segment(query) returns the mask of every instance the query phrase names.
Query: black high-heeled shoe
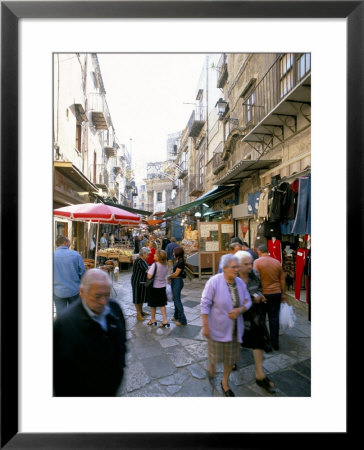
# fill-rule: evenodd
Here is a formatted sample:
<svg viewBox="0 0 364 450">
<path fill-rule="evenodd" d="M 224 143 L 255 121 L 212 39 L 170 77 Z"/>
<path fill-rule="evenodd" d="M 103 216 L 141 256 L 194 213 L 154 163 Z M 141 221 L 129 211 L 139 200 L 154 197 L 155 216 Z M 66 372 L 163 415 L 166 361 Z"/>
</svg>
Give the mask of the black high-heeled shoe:
<svg viewBox="0 0 364 450">
<path fill-rule="evenodd" d="M 168 323 L 162 323 L 157 327 L 160 328 L 169 328 L 170 326 L 170 324 Z"/>
<path fill-rule="evenodd" d="M 270 385 L 271 381 L 268 377 L 266 377 L 261 380 L 256 379 L 256 384 L 261 387 L 265 390 L 270 394 L 275 394 L 276 392 L 277 391 L 273 388 L 275 387 Z"/>
<path fill-rule="evenodd" d="M 231 389 L 228 389 L 226 392 L 223 387 L 222 381 L 221 380 L 221 387 L 223 392 L 226 397 L 235 397 L 235 395 Z"/>
<path fill-rule="evenodd" d="M 152 321 L 154 322 L 150 321 L 147 323 L 147 325 L 152 326 L 157 326 L 157 321 Z"/>
</svg>

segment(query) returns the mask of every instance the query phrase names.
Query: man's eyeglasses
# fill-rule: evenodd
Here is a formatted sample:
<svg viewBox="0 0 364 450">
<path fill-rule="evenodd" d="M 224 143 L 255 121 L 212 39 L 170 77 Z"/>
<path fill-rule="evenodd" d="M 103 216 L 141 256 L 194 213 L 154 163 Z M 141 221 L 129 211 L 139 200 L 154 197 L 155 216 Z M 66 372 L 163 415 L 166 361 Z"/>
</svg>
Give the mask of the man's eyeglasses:
<svg viewBox="0 0 364 450">
<path fill-rule="evenodd" d="M 238 269 L 241 267 L 237 266 L 229 266 L 229 268 L 234 269 Z"/>
</svg>

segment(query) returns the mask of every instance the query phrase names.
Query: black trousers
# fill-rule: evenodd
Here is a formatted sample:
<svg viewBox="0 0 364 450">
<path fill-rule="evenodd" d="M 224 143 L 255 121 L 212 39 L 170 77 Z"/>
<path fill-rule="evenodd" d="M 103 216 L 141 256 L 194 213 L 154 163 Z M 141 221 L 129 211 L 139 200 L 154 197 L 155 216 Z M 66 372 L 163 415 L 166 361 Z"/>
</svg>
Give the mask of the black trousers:
<svg viewBox="0 0 364 450">
<path fill-rule="evenodd" d="M 281 299 L 281 293 L 276 294 L 264 294 L 268 302 L 263 303 L 263 311 L 268 314 L 269 328 L 271 340 L 272 345 L 274 349 L 278 350 L 279 346 L 279 318 Z"/>
</svg>

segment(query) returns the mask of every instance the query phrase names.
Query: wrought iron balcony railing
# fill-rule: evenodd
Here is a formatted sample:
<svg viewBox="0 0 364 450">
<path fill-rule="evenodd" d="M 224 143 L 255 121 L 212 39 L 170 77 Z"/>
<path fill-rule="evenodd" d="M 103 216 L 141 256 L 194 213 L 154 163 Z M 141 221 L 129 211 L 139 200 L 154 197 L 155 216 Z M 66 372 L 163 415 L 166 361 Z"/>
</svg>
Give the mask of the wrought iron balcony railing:
<svg viewBox="0 0 364 450">
<path fill-rule="evenodd" d="M 223 148 L 223 143 L 220 143 L 218 147 L 214 150 L 213 155 L 212 168 L 215 175 L 221 170 L 225 167 L 226 163 L 222 158 Z"/>
<path fill-rule="evenodd" d="M 88 109 L 92 115 L 92 120 L 96 128 L 99 129 L 108 130 L 110 121 L 110 115 L 105 97 L 103 94 L 97 93 L 89 93 L 87 97 L 88 99 Z"/>
<path fill-rule="evenodd" d="M 298 54 L 300 53 L 286 53 L 279 56 L 264 76 L 244 100 L 243 121 L 246 125 L 254 126 L 261 122 L 281 101 L 285 99 L 294 88 L 299 85 L 302 81 L 311 72 L 311 60 L 310 53 Z"/>
<path fill-rule="evenodd" d="M 205 107 L 201 106 L 199 106 L 193 111 L 191 115 L 187 125 L 189 136 L 193 137 L 197 137 L 201 131 L 205 123 L 206 119 L 206 114 Z"/>
</svg>

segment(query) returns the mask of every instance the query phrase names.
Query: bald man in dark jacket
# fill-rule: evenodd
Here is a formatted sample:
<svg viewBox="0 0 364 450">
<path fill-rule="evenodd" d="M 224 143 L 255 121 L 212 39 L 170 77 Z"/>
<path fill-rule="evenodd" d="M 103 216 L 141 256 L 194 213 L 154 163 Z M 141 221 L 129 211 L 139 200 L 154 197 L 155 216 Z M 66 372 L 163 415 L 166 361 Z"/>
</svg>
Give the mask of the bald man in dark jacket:
<svg viewBox="0 0 364 450">
<path fill-rule="evenodd" d="M 58 317 L 54 324 L 54 368 L 53 375 L 55 396 L 104 397 L 115 396 L 122 380 L 125 363 L 126 343 L 126 335 L 125 320 L 120 306 L 113 300 L 109 298 L 110 290 L 110 279 L 106 273 L 98 269 L 90 269 L 83 277 L 80 290 L 81 300 L 71 305 L 66 312 Z"/>
</svg>

